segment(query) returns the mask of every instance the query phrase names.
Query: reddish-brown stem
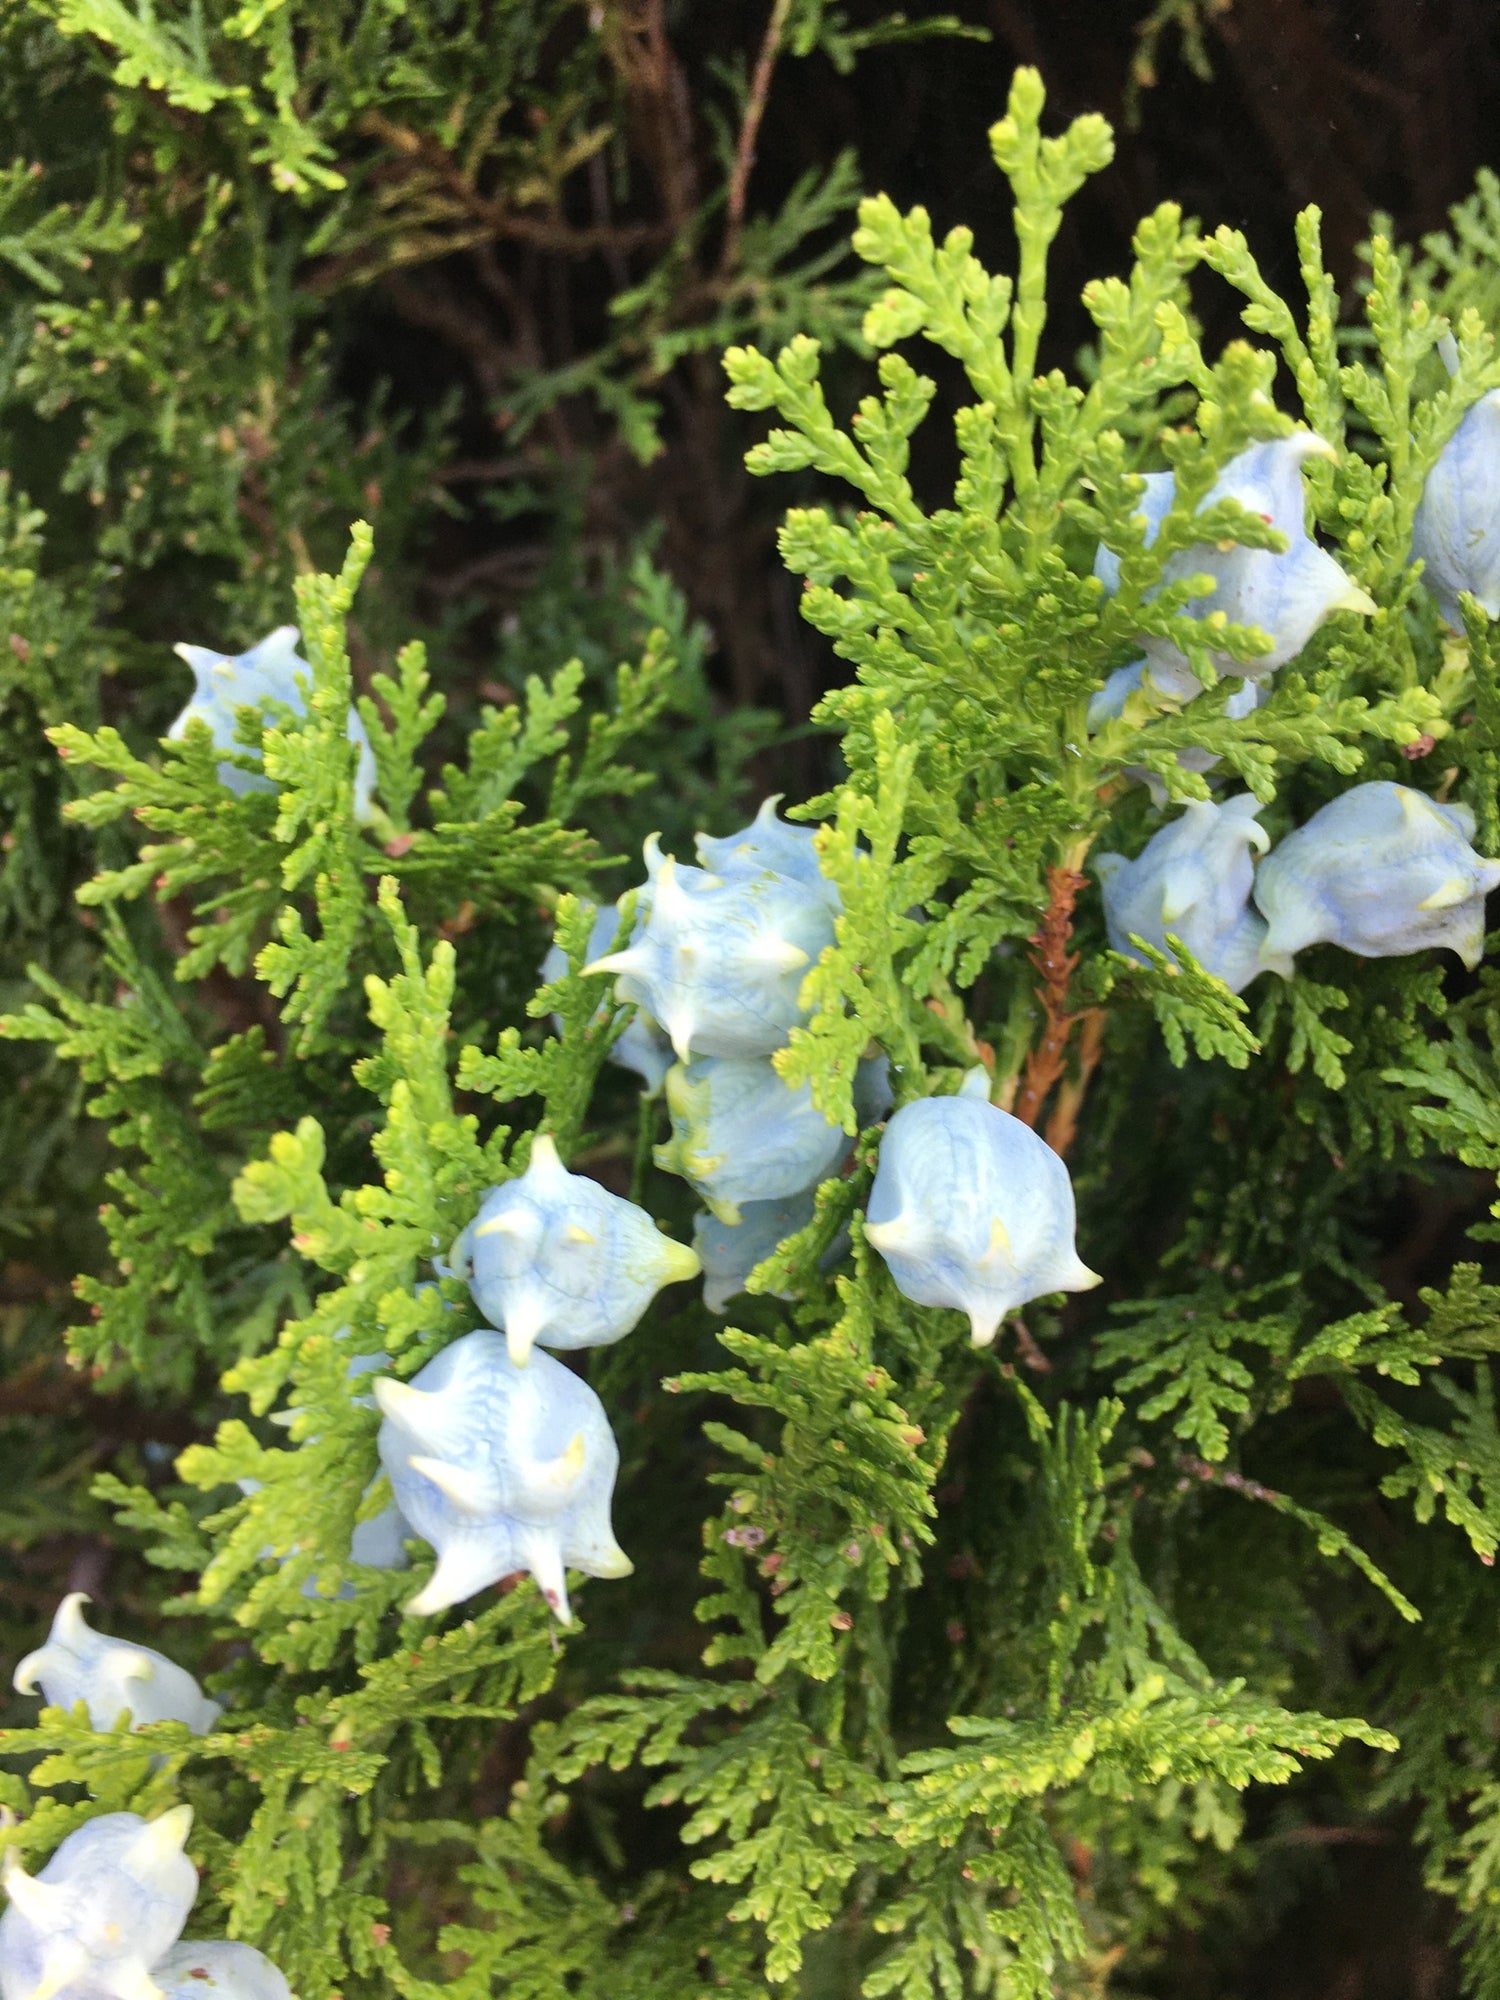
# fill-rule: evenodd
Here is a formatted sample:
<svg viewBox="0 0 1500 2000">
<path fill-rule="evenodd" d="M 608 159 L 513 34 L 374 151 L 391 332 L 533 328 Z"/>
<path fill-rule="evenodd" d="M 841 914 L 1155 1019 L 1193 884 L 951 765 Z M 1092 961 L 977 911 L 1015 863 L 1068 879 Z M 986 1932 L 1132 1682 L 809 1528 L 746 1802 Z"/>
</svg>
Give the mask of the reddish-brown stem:
<svg viewBox="0 0 1500 2000">
<path fill-rule="evenodd" d="M 603 27 L 606 48 L 626 90 L 637 143 L 658 185 L 669 235 L 677 236 L 687 228 L 697 201 L 692 111 L 686 76 L 667 35 L 664 0 L 619 0 L 604 12 Z"/>
<path fill-rule="evenodd" d="M 1217 1486 L 1250 1499 L 1267 1503 L 1278 1507 L 1284 1503 L 1285 1495 L 1230 1468 L 1215 1465 L 1193 1454 L 1177 1454 L 1174 1461 L 1182 1472 L 1206 1484 Z"/>
<path fill-rule="evenodd" d="M 1073 1018 L 1079 1025 L 1077 1053 L 1072 1072 L 1062 1079 L 1044 1134 L 1047 1144 L 1061 1157 L 1065 1157 L 1076 1135 L 1079 1116 L 1090 1082 L 1101 1058 L 1107 1016 L 1103 1008 L 1089 1008 Z"/>
<path fill-rule="evenodd" d="M 1053 1372 L 1053 1364 L 1038 1346 L 1034 1338 L 1021 1320 L 1013 1319 L 1009 1323 L 1016 1342 L 1017 1356 L 1027 1368 L 1036 1373 L 1047 1374 Z"/>
<path fill-rule="evenodd" d="M 1056 864 L 1047 871 L 1048 904 L 1037 932 L 1031 937 L 1031 961 L 1041 979 L 1035 993 L 1043 1008 L 1043 1036 L 1028 1054 L 1020 1088 L 1013 1107 L 1014 1115 L 1033 1128 L 1047 1097 L 1063 1072 L 1072 1030 L 1081 1017 L 1069 1008 L 1069 989 L 1079 959 L 1069 949 L 1076 898 L 1086 879 L 1080 872 Z"/>
<path fill-rule="evenodd" d="M 757 143 L 790 6 L 790 0 L 775 0 L 758 55 L 739 130 L 726 200 L 726 230 L 719 266 L 721 274 L 729 274 L 737 262 L 751 173 L 755 162 Z"/>
</svg>

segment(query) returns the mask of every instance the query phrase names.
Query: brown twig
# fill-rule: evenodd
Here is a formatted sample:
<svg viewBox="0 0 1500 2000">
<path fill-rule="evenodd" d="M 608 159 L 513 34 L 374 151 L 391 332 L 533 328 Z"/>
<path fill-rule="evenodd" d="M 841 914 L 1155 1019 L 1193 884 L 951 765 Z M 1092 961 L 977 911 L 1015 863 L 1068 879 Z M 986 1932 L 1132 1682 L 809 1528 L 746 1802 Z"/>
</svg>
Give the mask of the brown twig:
<svg viewBox="0 0 1500 2000">
<path fill-rule="evenodd" d="M 1019 1318 L 1010 1320 L 1009 1324 L 1016 1342 L 1017 1355 L 1023 1364 L 1034 1373 L 1047 1374 L 1053 1372 L 1053 1363 L 1040 1348 L 1024 1323 Z"/>
<path fill-rule="evenodd" d="M 1285 1504 L 1286 1496 L 1232 1469 L 1215 1465 L 1193 1454 L 1177 1454 L 1173 1461 L 1183 1473 L 1205 1484 L 1217 1486 L 1247 1498 L 1280 1507 Z"/>
<path fill-rule="evenodd" d="M 597 150 L 590 156 L 587 169 L 589 194 L 595 227 L 612 230 L 616 226 L 610 199 L 608 165 L 603 150 Z M 604 249 L 604 260 L 617 291 L 628 289 L 630 275 L 621 245 L 611 244 Z"/>
<path fill-rule="evenodd" d="M 537 469 L 529 455 L 522 451 L 490 459 L 462 459 L 453 461 L 434 474 L 434 484 L 451 485 L 469 483 L 497 483 L 514 479 Z"/>
<path fill-rule="evenodd" d="M 493 409 L 501 405 L 512 375 L 504 342 L 497 337 L 496 329 L 470 301 L 457 294 L 434 272 L 425 272 L 418 283 L 392 273 L 387 273 L 382 285 L 385 297 L 405 322 L 436 334 L 468 362 L 486 403 Z"/>
<path fill-rule="evenodd" d="M 687 228 L 698 200 L 691 98 L 686 77 L 667 35 L 664 0 L 625 0 L 605 10 L 602 26 L 607 51 L 626 90 L 638 143 L 656 179 L 670 233 L 675 236 Z"/>
<path fill-rule="evenodd" d="M 303 282 L 314 296 L 327 296 L 348 286 L 367 284 L 390 272 L 435 263 L 444 255 L 510 241 L 564 260 L 603 254 L 619 285 L 625 251 L 668 241 L 673 230 L 660 222 L 620 223 L 607 215 L 589 225 L 574 224 L 557 208 L 540 214 L 483 192 L 442 142 L 372 110 L 361 117 L 359 131 L 385 145 L 390 155 L 371 170 L 371 184 L 379 188 L 386 215 L 400 221 L 402 199 L 415 204 L 421 220 L 417 228 L 396 229 L 375 242 L 317 263 Z"/>
<path fill-rule="evenodd" d="M 434 179 L 463 214 L 484 224 L 493 238 L 517 240 L 556 255 L 578 257 L 603 252 L 620 252 L 661 240 L 665 232 L 661 224 L 606 221 L 587 225 L 572 224 L 559 214 L 534 214 L 482 194 L 440 141 L 395 122 L 378 111 L 368 111 L 360 121 L 360 130 L 380 139 L 404 159 L 417 163 Z"/>
<path fill-rule="evenodd" d="M 721 275 L 731 272 L 737 262 L 747 200 L 749 179 L 755 165 L 757 142 L 792 0 L 774 0 L 755 66 L 739 129 L 726 200 L 726 230 L 719 266 Z"/>
<path fill-rule="evenodd" d="M 1077 1059 L 1073 1074 L 1063 1077 L 1044 1134 L 1047 1144 L 1061 1157 L 1065 1157 L 1075 1137 L 1081 1108 L 1091 1080 L 1101 1058 L 1107 1016 L 1103 1008 L 1089 1008 L 1074 1018 L 1079 1024 Z"/>
<path fill-rule="evenodd" d="M 1069 1008 L 1069 986 L 1079 958 L 1070 951 L 1073 909 L 1086 879 L 1080 872 L 1055 864 L 1047 872 L 1048 904 L 1039 928 L 1030 940 L 1032 962 L 1042 982 L 1035 992 L 1044 1012 L 1044 1030 L 1040 1041 L 1028 1053 L 1020 1089 L 1013 1108 L 1015 1117 L 1034 1128 L 1046 1097 L 1063 1072 L 1070 1036 L 1081 1016 Z"/>
</svg>

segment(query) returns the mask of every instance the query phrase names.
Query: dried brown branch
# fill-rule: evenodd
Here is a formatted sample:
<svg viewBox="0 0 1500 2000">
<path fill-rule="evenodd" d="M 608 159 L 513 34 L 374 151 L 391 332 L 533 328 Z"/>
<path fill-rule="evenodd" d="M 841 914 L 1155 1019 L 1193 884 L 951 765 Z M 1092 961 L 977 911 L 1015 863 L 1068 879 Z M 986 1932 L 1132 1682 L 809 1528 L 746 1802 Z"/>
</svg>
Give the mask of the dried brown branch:
<svg viewBox="0 0 1500 2000">
<path fill-rule="evenodd" d="M 1009 1325 L 1016 1341 L 1017 1358 L 1032 1372 L 1040 1374 L 1049 1374 L 1053 1372 L 1053 1363 L 1040 1348 L 1023 1322 L 1018 1318 L 1010 1321 Z"/>
<path fill-rule="evenodd" d="M 605 9 L 602 26 L 607 50 L 626 91 L 636 141 L 658 185 L 669 231 L 675 237 L 687 227 L 698 200 L 692 105 L 686 76 L 666 33 L 665 0 L 622 0 Z"/>
<path fill-rule="evenodd" d="M 662 240 L 666 232 L 661 224 L 613 222 L 576 225 L 557 214 L 537 214 L 484 195 L 440 142 L 372 110 L 361 119 L 361 130 L 382 140 L 396 154 L 419 165 L 441 187 L 461 214 L 483 224 L 492 238 L 526 243 L 555 255 L 578 257 L 604 252 L 620 252 Z"/>
<path fill-rule="evenodd" d="M 1215 1465 L 1193 1454 L 1177 1454 L 1173 1461 L 1183 1473 L 1205 1484 L 1216 1486 L 1248 1498 L 1280 1507 L 1287 1496 L 1230 1468 Z"/>
<path fill-rule="evenodd" d="M 738 260 L 750 178 L 755 162 L 758 138 L 792 0 L 774 0 L 760 48 L 740 124 L 727 192 L 726 229 L 719 265 L 721 277 L 733 270 Z"/>
</svg>

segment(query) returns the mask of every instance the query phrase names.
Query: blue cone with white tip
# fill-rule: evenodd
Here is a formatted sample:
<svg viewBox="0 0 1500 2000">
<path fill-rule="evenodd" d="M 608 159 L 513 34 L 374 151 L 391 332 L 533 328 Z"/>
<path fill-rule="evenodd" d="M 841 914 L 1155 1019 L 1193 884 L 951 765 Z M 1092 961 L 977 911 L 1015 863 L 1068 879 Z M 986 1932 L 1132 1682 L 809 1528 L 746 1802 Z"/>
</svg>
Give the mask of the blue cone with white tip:
<svg viewBox="0 0 1500 2000">
<path fill-rule="evenodd" d="M 0 1880 L 10 1903 L 0 1920 L 0 2000 L 159 2000 L 161 1990 L 152 1970 L 178 1938 L 197 1894 L 198 1874 L 182 1849 L 192 1821 L 191 1807 L 180 1805 L 149 1821 L 131 1812 L 100 1815 L 70 1833 L 37 1875 L 27 1875 L 13 1849 L 6 1850 Z"/>
<path fill-rule="evenodd" d="M 585 970 L 617 974 L 617 996 L 641 1006 L 666 1033 L 680 1062 L 697 1055 L 741 1058 L 772 1054 L 808 1016 L 799 995 L 807 969 L 834 939 L 834 916 L 825 896 L 802 881 L 769 872 L 729 879 L 662 857 L 654 837 L 646 843 L 650 906 L 641 935 L 625 949 L 594 960 Z"/>
<path fill-rule="evenodd" d="M 1468 411 L 1428 476 L 1413 522 L 1412 555 L 1424 564 L 1423 581 L 1436 598 L 1446 621 L 1457 630 L 1463 629 L 1459 593 L 1472 593 L 1492 619 L 1500 614 L 1500 392 L 1494 390 Z"/>
<path fill-rule="evenodd" d="M 694 1251 L 664 1235 L 644 1211 L 585 1176 L 572 1174 L 564 1167 L 549 1134 L 536 1135 L 525 1174 L 485 1194 L 479 1212 L 454 1245 L 451 1257 L 456 1272 L 466 1278 L 479 1309 L 505 1333 L 512 1361 L 524 1366 L 534 1345 L 564 1350 L 612 1344 L 631 1332 L 660 1288 L 697 1276 L 700 1266 Z"/>
<path fill-rule="evenodd" d="M 432 1615 L 519 1571 L 530 1572 L 560 1622 L 571 1622 L 565 1575 L 568 1566 L 601 1579 L 627 1576 L 633 1567 L 613 1537 L 609 1510 L 620 1457 L 601 1402 L 587 1384 L 551 1356 L 537 1351 L 524 1368 L 511 1360 L 504 1335 L 486 1327 L 463 1336 L 430 1361 L 409 1383 L 381 1376 L 373 1386 L 383 1419 L 377 1444 L 402 1514 L 439 1555 L 433 1576 L 405 1608 L 412 1615 Z"/>
<path fill-rule="evenodd" d="M 1377 609 L 1373 601 L 1307 533 L 1301 466 L 1311 456 L 1337 459 L 1335 449 L 1314 433 L 1304 432 L 1248 447 L 1227 464 L 1202 504 L 1205 509 L 1226 498 L 1259 515 L 1289 540 L 1286 552 L 1197 543 L 1169 557 L 1162 571 L 1162 586 L 1204 573 L 1215 578 L 1215 590 L 1187 606 L 1188 615 L 1200 620 L 1220 612 L 1232 623 L 1256 627 L 1273 639 L 1272 651 L 1243 662 L 1216 650 L 1210 656 L 1217 673 L 1263 679 L 1298 655 L 1328 616 L 1345 609 L 1365 616 Z M 1140 640 L 1157 686 L 1185 701 L 1200 685 L 1186 656 L 1166 639 L 1144 634 Z M 1145 517 L 1147 546 L 1154 542 L 1175 498 L 1175 474 L 1145 474 L 1145 491 L 1136 512 Z M 1119 586 L 1120 558 L 1101 546 L 1094 569 L 1111 593 Z"/>
<path fill-rule="evenodd" d="M 815 1107 L 809 1085 L 787 1086 L 770 1061 L 706 1058 L 672 1069 L 665 1088 L 674 1131 L 670 1141 L 654 1149 L 657 1166 L 688 1179 L 717 1218 L 731 1227 L 739 1222 L 744 1204 L 781 1201 L 815 1186 L 835 1171 L 849 1150 L 850 1138 Z"/>
<path fill-rule="evenodd" d="M 154 1649 L 94 1632 L 84 1620 L 82 1607 L 91 1601 L 86 1594 L 73 1591 L 60 1600 L 46 1644 L 23 1658 L 14 1670 L 13 1685 L 23 1696 L 40 1692 L 47 1705 L 71 1710 L 78 1701 L 85 1701 L 91 1725 L 96 1731 L 107 1732 L 126 1714 L 132 1728 L 163 1720 L 182 1721 L 197 1735 L 206 1735 L 222 1712 L 221 1705 L 207 1697 L 191 1674 Z"/>
<path fill-rule="evenodd" d="M 664 1035 L 646 1015 L 638 1009 L 612 1046 L 608 1061 L 641 1076 L 647 1097 L 656 1097 L 673 1060 L 672 1050 Z M 594 962 L 609 951 L 620 928 L 621 912 L 619 902 L 599 908 L 589 940 L 589 962 Z M 552 983 L 568 973 L 568 960 L 561 947 L 554 942 L 547 952 L 539 972 L 542 983 Z M 639 936 L 645 913 L 639 903 L 632 941 Z M 607 1010 L 602 1005 L 595 1019 Z M 561 1032 L 560 1019 L 553 1017 Z"/>
<path fill-rule="evenodd" d="M 1146 962 L 1130 942 L 1133 935 L 1164 951 L 1168 932 L 1186 945 L 1201 966 L 1238 994 L 1261 970 L 1272 969 L 1290 977 L 1291 957 L 1266 952 L 1267 925 L 1250 903 L 1254 869 L 1251 852 L 1265 854 L 1270 842 L 1255 818 L 1259 803 L 1247 793 L 1223 802 L 1195 801 L 1156 833 L 1134 861 L 1113 853 L 1101 853 L 1095 861 L 1110 942 L 1115 950 L 1142 963 Z"/>
<path fill-rule="evenodd" d="M 1360 784 L 1339 795 L 1278 844 L 1258 870 L 1253 894 L 1269 925 L 1262 956 L 1289 955 L 1323 941 L 1365 958 L 1400 956 L 1430 947 L 1451 948 L 1471 971 L 1484 956 L 1485 896 L 1500 884 L 1500 860 L 1482 858 L 1471 845 L 1476 820 L 1467 807 L 1439 803 L 1418 790 L 1388 780 Z"/>
<path fill-rule="evenodd" d="M 968 1315 L 975 1345 L 990 1345 L 1003 1318 L 1036 1296 L 1088 1289 L 1101 1281 L 1079 1258 L 1075 1247 L 1076 1207 L 1065 1163 L 1028 1126 L 989 1102 L 987 1074 L 972 1070 L 958 1095 L 917 1100 L 898 1109 L 886 1127 L 866 1214 L 864 1238 L 883 1258 L 899 1291 L 918 1305 L 955 1307 Z"/>
<path fill-rule="evenodd" d="M 227 656 L 205 647 L 183 643 L 174 649 L 194 672 L 195 693 L 167 731 L 169 740 L 184 740 L 191 722 L 204 722 L 216 747 L 245 756 L 253 755 L 237 738 L 237 711 L 244 707 L 264 709 L 270 703 L 281 703 L 304 716 L 308 701 L 298 675 L 310 689 L 313 669 L 297 652 L 298 627 L 281 626 L 240 656 Z M 365 725 L 354 707 L 349 708 L 345 736 L 360 749 L 354 782 L 354 815 L 360 822 L 368 818 L 377 772 Z M 276 789 L 268 777 L 227 762 L 218 766 L 219 781 L 237 795 Z"/>
<path fill-rule="evenodd" d="M 768 871 L 796 880 L 817 892 L 836 913 L 842 906 L 839 890 L 821 874 L 815 842 L 816 829 L 784 822 L 776 811 L 783 794 L 766 797 L 752 822 L 738 832 L 718 839 L 699 832 L 694 839 L 702 867 L 728 881 L 752 878 Z"/>
</svg>

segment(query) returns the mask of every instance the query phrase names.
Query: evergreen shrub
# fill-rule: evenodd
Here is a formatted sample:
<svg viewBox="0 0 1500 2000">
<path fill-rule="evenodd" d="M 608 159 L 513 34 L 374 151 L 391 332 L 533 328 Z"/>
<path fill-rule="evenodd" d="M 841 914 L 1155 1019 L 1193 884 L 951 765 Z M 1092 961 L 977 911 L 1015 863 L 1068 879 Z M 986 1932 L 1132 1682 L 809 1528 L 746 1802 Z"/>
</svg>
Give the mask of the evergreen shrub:
<svg viewBox="0 0 1500 2000">
<path fill-rule="evenodd" d="M 643 550 L 625 570 L 584 563 L 558 459 L 522 503 L 559 521 L 554 564 L 476 680 L 473 632 L 409 587 L 452 414 L 418 437 L 338 400 L 298 271 L 321 259 L 328 289 L 453 254 L 510 215 L 582 230 L 542 200 L 602 156 L 614 92 L 653 59 L 651 8 L 246 8 L 230 13 L 74 1 L 1 14 L 3 114 L 44 152 L 0 177 L 6 483 L 0 513 L 6 1099 L 5 1637 L 15 1661 L 44 1647 L 61 1536 L 100 1627 L 193 1671 L 213 1698 L 187 1721 L 17 1700 L 1 1742 L 7 1850 L 34 1873 L 99 1816 L 192 1807 L 190 1938 L 256 1946 L 302 1995 L 1018 1995 L 1169 1986 L 1163 1940 L 1195 1931 L 1231 1966 L 1276 1829 L 1394 1828 L 1450 1903 L 1474 1991 L 1500 1992 L 1496 1646 L 1500 985 L 1466 945 L 1500 848 L 1500 608 L 1461 590 L 1450 626 L 1411 549 L 1425 488 L 1468 415 L 1496 392 L 1493 182 L 1420 257 L 1373 237 L 1357 323 L 1345 325 L 1308 208 L 1285 298 L 1240 235 L 1159 206 L 1084 301 L 1097 335 L 1073 375 L 1041 369 L 1049 245 L 1113 146 L 1100 117 L 1047 135 L 1040 79 L 1020 70 L 991 145 L 1015 207 L 1013 276 L 879 196 L 860 206 L 855 275 L 810 243 L 851 194 L 853 167 L 757 217 L 735 173 L 762 77 L 728 77 L 724 179 L 564 381 L 522 368 L 511 387 L 519 430 L 592 399 L 623 442 L 649 452 L 656 390 L 720 348 L 752 473 L 798 477 L 780 548 L 844 674 L 816 715 L 838 754 L 828 789 L 710 851 L 715 881 L 695 878 L 693 835 L 738 827 L 763 720 L 719 711 L 698 624 Z M 554 1224 L 585 1263 L 617 1224 L 602 1189 L 709 1262 L 713 1313 L 667 1248 L 644 1310 L 590 1264 L 589 1343 L 559 1363 L 542 1305 L 482 1365 L 519 1397 L 557 1369 L 596 1397 L 618 1449 L 611 1551 L 549 1594 L 520 1532 L 500 1583 L 418 1615 L 433 1545 L 354 1549 L 392 1502 L 390 1438 L 431 1408 L 402 1386 L 485 1324 L 474 1289 L 573 1282 L 552 1235 L 524 1269 L 497 1247 Z M 1083 1264 L 996 1213 L 984 1256 L 1069 1289 L 962 1311 L 954 1249 L 926 1304 L 910 1272 L 992 1181 L 1037 1230 L 1033 1173 L 906 1140 L 906 1200 L 931 1203 L 922 1244 L 864 1216 L 893 1113 L 958 1098 L 1067 1163 Z M 738 1271 L 731 1199 L 700 1215 L 714 1160 L 714 1063 L 761 1067 L 734 1150 L 780 1147 L 794 1117 L 837 1129 L 834 1169 L 772 1210 Z M 659 999 L 681 1063 L 659 1091 L 615 1062 L 693 939 L 741 1008 L 746 935 L 789 1018 L 706 1057 Z M 1279 869 L 1335 913 L 1273 971 L 1249 890 L 1256 858 L 1361 786 L 1403 789 L 1385 847 L 1304 842 Z M 191 691 L 170 641 L 237 653 L 295 621 L 307 672 L 215 725 L 164 734 Z M 847 22 L 777 1 L 770 52 L 860 54 Z M 1318 553 L 1325 593 L 1288 657 L 1275 584 Z M 447 1478 L 456 1521 L 518 1503 L 483 1454 Z M 1192 303 L 1211 284 L 1237 295 L 1247 337 L 1206 354 Z M 957 473 L 939 505 L 912 475 L 913 438 L 951 426 Z M 1500 462 L 1481 453 L 1465 488 L 1476 539 L 1500 526 Z M 1106 926 L 1104 854 L 1135 868 L 1130 921 Z M 690 283 L 728 203 L 731 250 L 710 296 Z M 479 1395 L 448 1407 L 463 1451 L 491 1420 Z M 584 1429 L 536 1465 L 573 1478 Z M 1245 469 L 1276 467 L 1277 507 Z"/>
</svg>

